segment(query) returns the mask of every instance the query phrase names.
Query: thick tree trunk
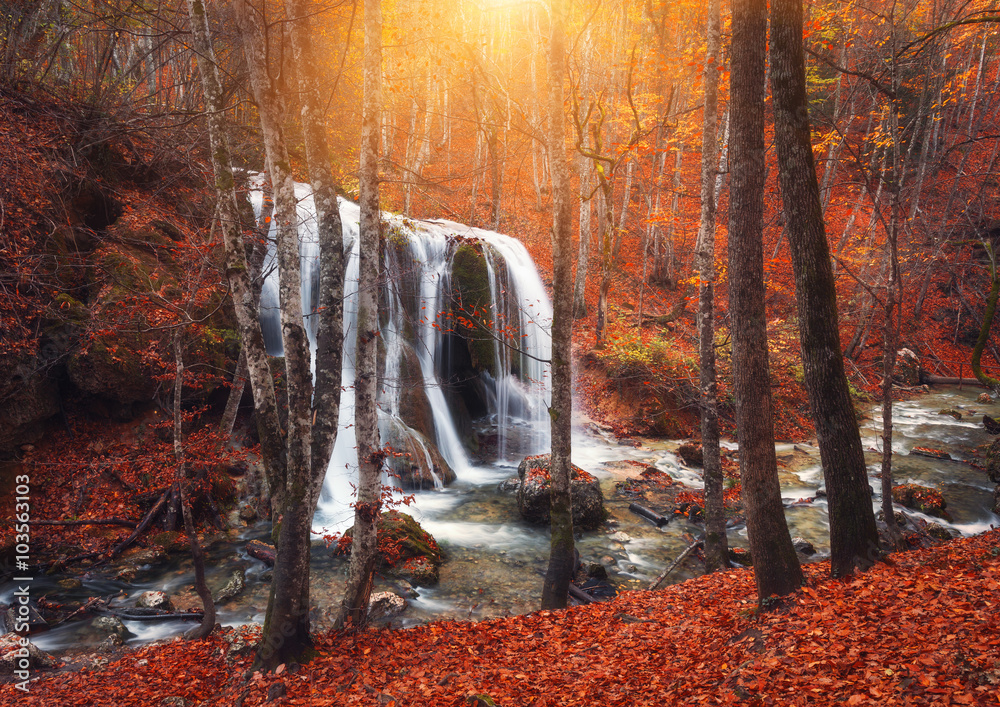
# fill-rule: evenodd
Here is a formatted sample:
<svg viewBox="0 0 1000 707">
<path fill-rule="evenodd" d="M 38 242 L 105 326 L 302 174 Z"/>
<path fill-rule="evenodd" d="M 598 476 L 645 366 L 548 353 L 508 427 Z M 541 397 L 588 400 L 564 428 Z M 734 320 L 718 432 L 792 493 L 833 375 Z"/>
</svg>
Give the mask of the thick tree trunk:
<svg viewBox="0 0 1000 707">
<path fill-rule="evenodd" d="M 565 117 L 563 111 L 563 87 L 565 71 L 565 26 L 567 9 L 564 0 L 553 0 L 548 65 L 549 160 L 552 177 L 553 211 L 553 301 L 552 346 L 551 454 L 550 476 L 551 488 L 551 541 L 549 562 L 542 593 L 542 608 L 565 608 L 574 565 L 574 546 L 570 480 L 572 398 L 571 385 L 571 347 L 573 312 L 572 253 L 572 205 L 569 169 L 565 153 Z"/>
<path fill-rule="evenodd" d="M 821 454 L 828 496 L 831 546 L 831 573 L 837 577 L 871 565 L 879 555 L 877 534 L 860 434 L 847 382 L 840 345 L 835 282 L 826 238 L 813 157 L 806 97 L 801 0 L 771 0 L 771 79 L 775 118 L 775 132 L 786 227 L 795 275 L 801 345 L 807 390 Z"/>
<path fill-rule="evenodd" d="M 355 396 L 359 470 L 359 480 L 348 582 L 336 625 L 358 630 L 365 626 L 376 558 L 377 525 L 380 508 L 381 475 L 383 456 L 377 423 L 377 399 L 378 285 L 380 220 L 378 168 L 378 143 L 381 97 L 382 51 L 381 47 L 382 19 L 381 0 L 364 0 L 365 41 L 363 114 L 360 159 L 360 203 L 361 207 L 359 281 Z"/>
<path fill-rule="evenodd" d="M 701 217 L 695 256 L 699 275 L 699 304 L 698 319 L 700 372 L 701 428 L 706 519 L 705 564 L 708 573 L 728 566 L 728 549 L 723 498 L 723 478 L 720 453 L 716 363 L 714 344 L 714 304 L 716 211 L 715 186 L 717 159 L 717 104 L 719 71 L 718 64 L 720 35 L 719 0 L 709 0 L 708 14 L 706 66 L 704 72 L 704 117 L 702 137 Z"/>
<path fill-rule="evenodd" d="M 974 347 L 971 362 L 972 370 L 976 378 L 983 386 L 995 391 L 1000 391 L 1000 381 L 988 375 L 982 370 L 981 363 L 982 355 L 989 340 L 998 300 L 1000 296 L 1000 280 L 996 265 L 996 255 L 990 242 L 984 240 L 984 245 L 988 253 L 990 260 L 991 290 L 987 298 L 987 304 L 977 341 Z"/>
<path fill-rule="evenodd" d="M 734 0 L 732 17 L 731 106 L 731 176 L 729 229 L 730 316 L 732 324 L 735 413 L 738 435 L 743 496 L 760 605 L 771 595 L 785 595 L 797 589 L 803 582 L 802 572 L 787 528 L 780 493 L 775 455 L 763 281 L 763 201 L 765 170 L 764 121 L 764 73 L 767 13 L 766 0 Z"/>
</svg>

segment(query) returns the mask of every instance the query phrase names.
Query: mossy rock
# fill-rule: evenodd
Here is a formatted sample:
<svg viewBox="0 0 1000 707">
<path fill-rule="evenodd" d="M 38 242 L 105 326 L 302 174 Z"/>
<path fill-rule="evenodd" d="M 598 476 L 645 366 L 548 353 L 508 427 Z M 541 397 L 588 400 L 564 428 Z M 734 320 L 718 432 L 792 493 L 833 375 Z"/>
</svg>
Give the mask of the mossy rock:
<svg viewBox="0 0 1000 707">
<path fill-rule="evenodd" d="M 381 513 L 378 525 L 378 542 L 379 564 L 381 571 L 389 576 L 405 579 L 415 586 L 432 586 L 438 582 L 438 569 L 444 560 L 444 555 L 434 538 L 421 527 L 418 522 L 409 515 L 396 510 L 391 510 Z M 345 533 L 338 544 L 336 552 L 340 554 L 349 554 L 353 535 L 353 527 Z"/>
<path fill-rule="evenodd" d="M 985 455 L 985 462 L 986 472 L 989 478 L 993 483 L 1000 484 L 1000 438 L 996 438 L 989 446 Z"/>
<path fill-rule="evenodd" d="M 911 509 L 919 511 L 932 516 L 941 518 L 950 522 L 952 517 L 946 510 L 946 503 L 941 493 L 935 489 L 915 484 L 906 484 L 893 487 L 892 498 L 894 502 Z"/>
<path fill-rule="evenodd" d="M 42 422 L 56 415 L 60 409 L 59 394 L 57 384 L 46 376 L 39 360 L 30 354 L 20 356 L 9 356 L 0 361 L 0 397 L 4 402 L 0 409 L 0 452 L 12 451 L 20 445 L 37 439 L 43 432 Z"/>
<path fill-rule="evenodd" d="M 149 538 L 149 543 L 157 549 L 167 553 L 176 553 L 188 551 L 190 547 L 189 543 L 184 535 L 177 531 L 166 531 L 157 534 Z"/>
<path fill-rule="evenodd" d="M 488 312 L 493 317 L 489 272 L 483 251 L 484 245 L 477 242 L 464 242 L 456 249 L 452 262 L 452 277 L 451 310 L 454 330 L 466 341 L 473 366 L 480 371 L 488 371 L 493 377 L 497 377 L 495 354 L 495 343 L 492 336 L 473 322 L 481 322 Z"/>
<path fill-rule="evenodd" d="M 551 456 L 547 454 L 525 458 L 518 467 L 518 475 L 521 480 L 517 495 L 519 513 L 523 519 L 532 524 L 541 525 L 550 523 L 550 505 L 551 489 L 550 466 Z M 607 518 L 603 496 L 598 479 L 575 465 L 571 465 L 570 491 L 572 500 L 573 527 L 592 531 L 601 526 Z"/>
</svg>

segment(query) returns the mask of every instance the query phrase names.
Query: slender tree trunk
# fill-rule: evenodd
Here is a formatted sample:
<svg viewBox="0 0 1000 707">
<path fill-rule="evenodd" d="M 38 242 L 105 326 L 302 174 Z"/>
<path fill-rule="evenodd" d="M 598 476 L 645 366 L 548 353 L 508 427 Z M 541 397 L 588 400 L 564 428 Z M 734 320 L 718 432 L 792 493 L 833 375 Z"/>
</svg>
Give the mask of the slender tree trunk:
<svg viewBox="0 0 1000 707">
<path fill-rule="evenodd" d="M 802 356 L 811 410 L 817 433 L 828 494 L 831 547 L 831 573 L 838 577 L 849 573 L 855 568 L 868 568 L 878 556 L 878 539 L 860 434 L 850 395 L 841 352 L 835 287 L 813 159 L 806 99 L 801 0 L 771 0 L 771 76 L 779 170 L 786 225 L 795 275 Z"/>
<path fill-rule="evenodd" d="M 765 174 L 764 117 L 764 78 L 767 15 L 766 0 L 734 0 L 732 8 L 731 101 L 731 172 L 729 234 L 730 309 L 736 422 L 738 433 L 742 486 L 751 551 L 760 605 L 771 595 L 784 595 L 798 589 L 804 578 L 789 534 L 780 494 L 775 455 L 763 281 L 763 201 Z"/>
<path fill-rule="evenodd" d="M 550 468 L 551 498 L 551 541 L 549 562 L 542 593 L 542 608 L 565 608 L 574 565 L 574 542 L 570 479 L 572 398 L 571 387 L 571 347 L 573 314 L 572 271 L 572 207 L 569 169 L 565 153 L 565 117 L 563 111 L 563 87 L 565 72 L 565 27 L 567 8 L 565 0 L 553 0 L 552 6 L 548 69 L 547 109 L 549 120 L 549 159 L 552 178 L 553 212 L 553 309 L 552 342 L 551 461 Z"/>
<path fill-rule="evenodd" d="M 204 554 L 200 545 L 193 519 L 190 500 L 187 495 L 186 462 L 183 443 L 182 397 L 184 373 L 185 368 L 183 358 L 183 335 L 185 328 L 179 325 L 173 332 L 173 349 L 176 369 L 173 396 L 173 443 L 175 459 L 177 466 L 175 482 L 179 491 L 181 509 L 185 531 L 188 537 L 195 573 L 195 587 L 203 606 L 204 612 L 201 626 L 186 633 L 186 638 L 199 639 L 207 637 L 215 627 L 216 610 L 213 598 L 206 581 Z"/>
<path fill-rule="evenodd" d="M 203 0 L 187 0 L 192 40 L 202 81 L 216 190 L 226 257 L 226 270 L 248 366 L 263 460 L 269 475 L 280 472 L 284 467 L 284 443 L 280 432 L 274 388 L 263 339 L 241 231 L 229 145 L 225 127 L 223 94 Z"/>
<path fill-rule="evenodd" d="M 996 264 L 996 254 L 990 241 L 984 241 L 990 261 L 991 290 L 987 298 L 987 304 L 977 341 L 973 350 L 971 362 L 972 370 L 977 380 L 985 386 L 996 392 L 1000 392 L 1000 381 L 988 375 L 982 370 L 981 363 L 982 355 L 989 340 L 998 300 L 1000 296 L 1000 281 Z"/>
<path fill-rule="evenodd" d="M 701 217 L 695 256 L 699 274 L 699 299 L 698 322 L 700 371 L 701 425 L 706 518 L 705 565 L 708 573 L 728 566 L 728 553 L 723 495 L 723 478 L 720 454 L 716 364 L 714 341 L 715 222 L 716 218 L 715 184 L 717 161 L 717 105 L 719 70 L 718 66 L 720 35 L 719 0 L 709 0 L 708 14 L 706 66 L 704 72 L 704 117 L 702 137 Z"/>
<path fill-rule="evenodd" d="M 381 226 L 379 202 L 378 139 L 381 107 L 382 49 L 382 0 L 364 0 L 365 41 L 363 106 L 360 174 L 361 206 L 359 281 L 355 397 L 355 413 L 359 463 L 359 480 L 348 582 L 336 625 L 358 630 L 366 626 L 368 603 L 371 591 L 377 553 L 377 526 L 380 509 L 381 474 L 383 458 L 377 423 L 377 375 L 379 242 Z"/>
</svg>

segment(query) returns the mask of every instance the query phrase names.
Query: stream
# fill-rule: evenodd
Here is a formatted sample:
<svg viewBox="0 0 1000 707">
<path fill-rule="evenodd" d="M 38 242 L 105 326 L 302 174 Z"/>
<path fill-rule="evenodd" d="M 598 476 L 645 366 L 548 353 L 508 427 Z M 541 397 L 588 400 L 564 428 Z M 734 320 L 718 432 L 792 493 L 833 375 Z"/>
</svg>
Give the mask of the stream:
<svg viewBox="0 0 1000 707">
<path fill-rule="evenodd" d="M 477 620 L 536 611 L 549 550 L 547 529 L 530 526 L 519 520 L 515 496 L 498 491 L 498 483 L 516 474 L 516 466 L 509 462 L 476 468 L 476 473 L 443 489 L 416 493 L 416 504 L 400 509 L 413 515 L 433 535 L 447 555 L 437 587 L 417 589 L 404 613 L 391 621 L 393 626 L 408 626 L 437 619 Z M 977 403 L 978 389 L 940 388 L 914 399 L 894 404 L 894 481 L 936 487 L 945 497 L 952 523 L 908 510 L 909 514 L 966 535 L 976 534 L 1000 523 L 991 510 L 993 488 L 984 472 L 962 461 L 993 438 L 982 427 L 982 414 L 1000 415 L 1000 405 Z M 645 440 L 637 446 L 623 444 L 586 423 L 574 434 L 573 462 L 600 479 L 610 520 L 602 530 L 578 533 L 577 544 L 582 562 L 602 562 L 619 590 L 645 588 L 703 529 L 678 519 L 661 529 L 628 511 L 629 499 L 615 493 L 615 483 L 640 470 L 632 462 L 650 464 L 691 487 L 701 487 L 700 470 L 686 467 L 675 452 L 679 442 Z M 129 607 L 144 590 L 166 591 L 178 611 L 201 606 L 193 590 L 191 559 L 179 553 L 167 562 L 143 567 L 131 583 L 114 580 L 106 568 L 89 573 L 35 578 L 31 594 L 67 605 L 81 604 L 90 597 L 115 595 L 113 606 Z M 814 498 L 823 481 L 817 448 L 811 444 L 778 444 L 779 471 L 791 534 L 815 545 L 818 560 L 828 555 L 828 522 L 825 498 Z M 208 545 L 209 585 L 217 592 L 236 569 L 246 571 L 246 589 L 239 597 L 219 607 L 219 622 L 232 626 L 262 621 L 269 587 L 264 564 L 247 556 L 243 548 L 248 539 L 267 537 L 267 524 L 258 524 L 220 537 Z M 315 629 L 328 628 L 337 611 L 346 578 L 347 562 L 316 541 L 313 552 L 312 591 Z M 34 635 L 31 640 L 42 650 L 58 653 L 92 649 L 98 640 L 88 621 L 71 622 Z M 879 507 L 880 409 L 875 407 L 861 427 L 876 511 Z M 185 621 L 125 621 L 133 645 L 175 636 L 193 625 Z M 689 561 L 674 571 L 665 584 L 680 582 L 701 572 L 697 561 Z M 929 458 L 908 453 L 916 446 L 946 451 L 952 460 Z M 736 547 L 747 547 L 746 526 L 731 527 L 728 542 Z M 0 603 L 11 604 L 16 587 L 9 583 L 0 588 Z M 374 589 L 400 590 L 399 584 L 381 578 Z M 938 412 L 943 410 L 959 411 L 963 419 Z"/>
</svg>

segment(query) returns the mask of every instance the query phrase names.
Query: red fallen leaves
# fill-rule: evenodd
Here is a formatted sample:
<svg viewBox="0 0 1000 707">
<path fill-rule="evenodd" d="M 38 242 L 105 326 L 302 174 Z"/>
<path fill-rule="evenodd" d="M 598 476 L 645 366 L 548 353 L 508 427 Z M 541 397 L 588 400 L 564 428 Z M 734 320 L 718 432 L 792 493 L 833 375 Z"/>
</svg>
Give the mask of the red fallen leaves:
<svg viewBox="0 0 1000 707">
<path fill-rule="evenodd" d="M 625 592 L 612 602 L 475 623 L 441 622 L 405 630 L 372 630 L 356 636 L 332 632 L 317 637 L 318 658 L 300 670 L 241 678 L 251 660 L 244 656 L 227 665 L 224 655 L 232 630 L 195 643 L 177 641 L 127 654 L 117 662 L 90 672 L 41 675 L 27 696 L 8 685 L 0 687 L 0 697 L 28 705 L 160 705 L 166 697 L 183 696 L 189 705 L 463 705 L 486 698 L 501 706 L 681 704 L 872 705 L 997 705 L 1000 682 L 1000 530 L 976 537 L 894 556 L 893 561 L 844 580 L 830 580 L 825 563 L 806 565 L 807 587 L 778 602 L 769 613 L 758 614 L 752 573 L 742 570 L 698 578 L 657 592 Z M 287 696 L 268 702 L 268 690 L 274 683 L 284 683 Z"/>
</svg>

